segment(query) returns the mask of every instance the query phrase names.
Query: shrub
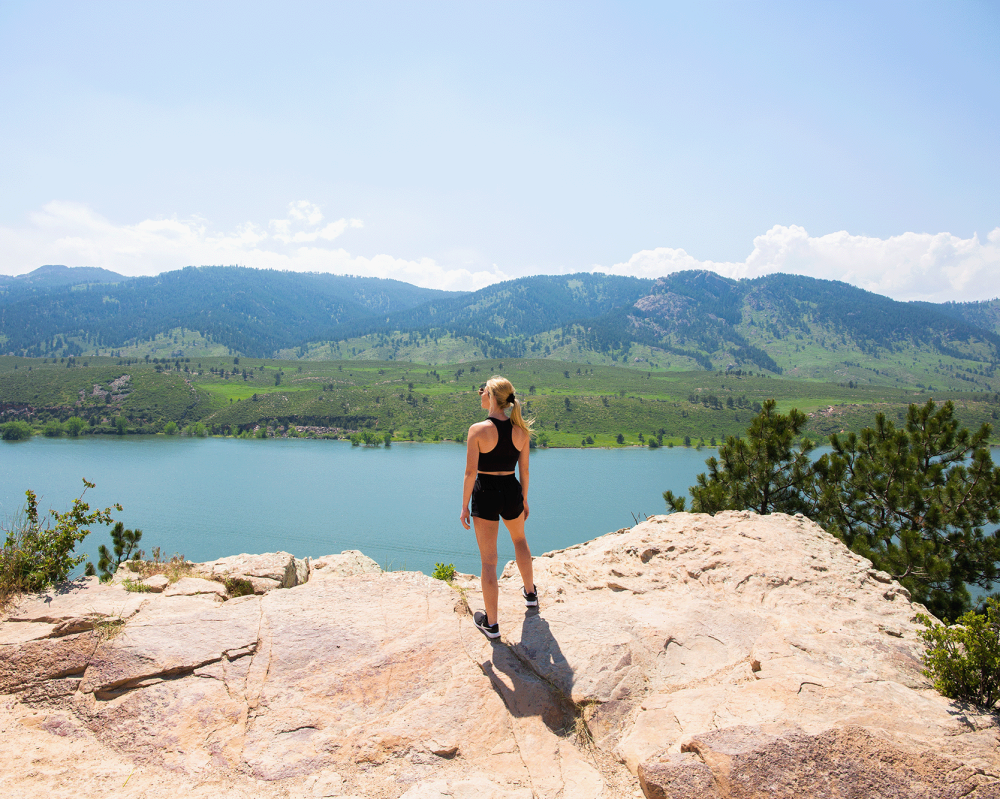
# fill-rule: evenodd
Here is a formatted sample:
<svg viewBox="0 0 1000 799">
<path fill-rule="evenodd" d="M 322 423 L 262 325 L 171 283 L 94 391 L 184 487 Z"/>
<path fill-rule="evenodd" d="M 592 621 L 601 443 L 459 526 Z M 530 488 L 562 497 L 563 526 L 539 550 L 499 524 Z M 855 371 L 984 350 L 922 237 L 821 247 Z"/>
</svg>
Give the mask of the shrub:
<svg viewBox="0 0 1000 799">
<path fill-rule="evenodd" d="M 445 581 L 450 582 L 454 579 L 456 570 L 453 564 L 436 563 L 435 568 L 432 574 L 432 578 Z"/>
<path fill-rule="evenodd" d="M 3 440 L 10 441 L 26 440 L 32 436 L 33 430 L 29 424 L 21 420 L 15 420 L 0 425 L 0 436 Z"/>
<path fill-rule="evenodd" d="M 50 419 L 43 428 L 43 434 L 47 437 L 58 437 L 62 435 L 64 431 L 63 425 L 58 420 Z"/>
<path fill-rule="evenodd" d="M 228 595 L 232 598 L 254 594 L 254 589 L 252 584 L 248 579 L 237 577 L 229 577 L 222 580 Z"/>
<path fill-rule="evenodd" d="M 89 526 L 96 524 L 112 524 L 111 508 L 91 511 L 83 496 L 94 484 L 84 480 L 85 490 L 73 502 L 71 509 L 64 512 L 50 511 L 51 519 L 39 515 L 36 494 L 30 490 L 26 491 L 27 502 L 21 517 L 13 521 L 6 533 L 5 542 L 0 553 L 0 605 L 16 593 L 39 591 L 52 584 L 66 580 L 73 569 L 83 562 L 85 555 L 74 555 L 75 546 L 89 534 Z M 122 507 L 115 503 L 114 509 L 121 511 Z"/>
<path fill-rule="evenodd" d="M 65 427 L 68 434 L 74 437 L 78 437 L 85 427 L 87 423 L 80 417 L 74 416 L 67 419 Z"/>
<path fill-rule="evenodd" d="M 163 431 L 165 435 L 172 436 L 176 435 L 178 432 L 178 426 L 175 421 L 168 421 L 164 427 Z"/>
<path fill-rule="evenodd" d="M 985 615 L 969 612 L 960 617 L 956 625 L 939 624 L 924 614 L 918 614 L 917 618 L 926 628 L 917 632 L 927 648 L 924 658 L 924 674 L 931 679 L 936 690 L 950 698 L 969 702 L 987 710 L 993 707 L 1000 696 L 1000 602 L 993 598 L 988 598 Z"/>
</svg>

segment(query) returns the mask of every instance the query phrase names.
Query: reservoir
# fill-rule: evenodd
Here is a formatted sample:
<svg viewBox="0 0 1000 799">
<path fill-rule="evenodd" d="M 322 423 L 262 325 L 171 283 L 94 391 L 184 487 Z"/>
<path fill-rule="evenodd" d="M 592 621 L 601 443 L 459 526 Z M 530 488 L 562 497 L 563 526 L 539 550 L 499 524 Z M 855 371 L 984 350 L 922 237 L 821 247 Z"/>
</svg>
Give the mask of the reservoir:
<svg viewBox="0 0 1000 799">
<path fill-rule="evenodd" d="M 38 494 L 40 511 L 67 510 L 83 488 L 82 477 L 97 485 L 85 495 L 92 509 L 119 502 L 125 510 L 115 514 L 128 528 L 143 530 L 141 545 L 148 555 L 158 545 L 164 554 L 182 553 L 188 560 L 204 561 L 235 554 L 285 550 L 299 557 L 314 557 L 358 548 L 386 569 L 431 572 L 436 562 L 453 563 L 459 571 L 479 574 L 479 560 L 474 533 L 459 524 L 466 445 L 400 443 L 387 448 L 352 447 L 348 441 L 293 439 L 271 440 L 150 436 L 61 438 L 36 437 L 24 442 L 0 443 L 0 520 L 5 526 L 23 505 L 27 488 Z M 533 450 L 530 458 L 529 513 L 525 531 L 534 555 L 567 547 L 634 524 L 634 518 L 666 512 L 662 494 L 667 488 L 684 495 L 714 450 L 624 448 Z M 95 561 L 98 544 L 111 545 L 107 527 L 96 527 L 78 549 Z M 498 544 L 500 563 L 513 559 L 513 548 L 502 522 Z"/>
</svg>

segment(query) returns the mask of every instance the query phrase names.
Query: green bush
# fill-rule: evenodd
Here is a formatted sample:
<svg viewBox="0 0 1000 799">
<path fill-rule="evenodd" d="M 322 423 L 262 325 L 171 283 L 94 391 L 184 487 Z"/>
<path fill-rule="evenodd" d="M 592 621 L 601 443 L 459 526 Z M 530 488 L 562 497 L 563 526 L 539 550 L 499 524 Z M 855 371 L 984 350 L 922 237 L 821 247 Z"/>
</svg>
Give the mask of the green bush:
<svg viewBox="0 0 1000 799">
<path fill-rule="evenodd" d="M 66 430 L 70 436 L 76 437 L 80 435 L 80 434 L 86 426 L 86 422 L 81 417 L 73 416 L 66 421 Z"/>
<path fill-rule="evenodd" d="M 166 423 L 163 429 L 164 434 L 170 436 L 175 436 L 178 432 L 178 426 L 175 421 L 170 421 Z"/>
<path fill-rule="evenodd" d="M 62 435 L 64 431 L 63 425 L 58 420 L 50 419 L 45 425 L 43 429 L 43 434 L 47 437 L 58 437 Z"/>
<path fill-rule="evenodd" d="M 0 425 L 0 436 L 3 440 L 10 441 L 26 440 L 32 436 L 33 430 L 29 424 L 20 420 L 15 420 Z"/>
<path fill-rule="evenodd" d="M 987 600 L 986 615 L 969 612 L 960 617 L 955 625 L 940 624 L 923 614 L 918 614 L 917 619 L 926 627 L 917 633 L 927 647 L 924 659 L 924 674 L 931 679 L 936 690 L 950 698 L 969 702 L 987 710 L 992 708 L 1000 697 L 1000 602 L 991 598 Z"/>
<path fill-rule="evenodd" d="M 207 427 L 201 422 L 196 422 L 195 424 L 189 425 L 185 429 L 186 435 L 191 436 L 204 438 L 207 437 L 209 432 Z"/>
<path fill-rule="evenodd" d="M 51 519 L 39 515 L 37 497 L 33 491 L 28 489 L 26 506 L 20 517 L 14 520 L 5 531 L 5 542 L 0 552 L 0 606 L 17 593 L 39 591 L 52 584 L 65 581 L 73 569 L 83 562 L 85 555 L 74 555 L 75 546 L 89 534 L 89 526 L 96 524 L 112 524 L 111 508 L 92 511 L 82 496 L 95 485 L 84 480 L 85 490 L 73 502 L 71 509 L 64 512 L 50 511 Z M 114 509 L 121 511 L 121 505 L 115 504 Z"/>
<path fill-rule="evenodd" d="M 456 570 L 453 564 L 436 563 L 435 568 L 432 574 L 432 578 L 445 581 L 450 582 L 454 579 Z"/>
</svg>

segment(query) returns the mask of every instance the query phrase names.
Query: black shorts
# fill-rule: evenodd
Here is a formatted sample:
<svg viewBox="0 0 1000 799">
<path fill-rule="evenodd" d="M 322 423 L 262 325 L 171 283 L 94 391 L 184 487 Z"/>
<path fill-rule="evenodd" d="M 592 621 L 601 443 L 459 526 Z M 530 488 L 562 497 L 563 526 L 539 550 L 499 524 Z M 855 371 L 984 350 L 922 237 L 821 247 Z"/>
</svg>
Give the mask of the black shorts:
<svg viewBox="0 0 1000 799">
<path fill-rule="evenodd" d="M 501 516 L 506 520 L 512 520 L 520 516 L 524 509 L 521 487 L 514 474 L 506 475 L 492 475 L 479 473 L 474 485 L 471 501 L 471 516 L 498 522 Z"/>
</svg>

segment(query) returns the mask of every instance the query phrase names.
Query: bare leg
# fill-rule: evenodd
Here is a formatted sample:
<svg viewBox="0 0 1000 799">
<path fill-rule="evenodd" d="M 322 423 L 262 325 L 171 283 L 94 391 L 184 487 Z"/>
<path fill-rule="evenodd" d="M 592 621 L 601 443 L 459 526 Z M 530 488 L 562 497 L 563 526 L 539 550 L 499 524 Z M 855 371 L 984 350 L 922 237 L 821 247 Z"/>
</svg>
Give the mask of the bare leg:
<svg viewBox="0 0 1000 799">
<path fill-rule="evenodd" d="M 486 615 L 488 624 L 498 624 L 497 538 L 499 526 L 499 522 L 482 519 L 478 517 L 472 517 L 481 556 L 481 584 Z"/>
<path fill-rule="evenodd" d="M 523 513 L 513 520 L 503 520 L 509 532 L 514 546 L 516 562 L 521 576 L 526 594 L 535 591 L 533 577 L 532 556 L 524 532 L 524 517 Z"/>
</svg>

